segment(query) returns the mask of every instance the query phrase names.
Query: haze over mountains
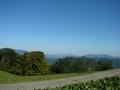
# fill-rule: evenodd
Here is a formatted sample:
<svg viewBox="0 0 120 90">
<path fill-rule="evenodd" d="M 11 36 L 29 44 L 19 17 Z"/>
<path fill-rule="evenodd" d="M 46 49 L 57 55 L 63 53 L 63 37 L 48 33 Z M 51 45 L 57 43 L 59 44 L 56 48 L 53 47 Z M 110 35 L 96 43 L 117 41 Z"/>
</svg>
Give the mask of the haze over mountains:
<svg viewBox="0 0 120 90">
<path fill-rule="evenodd" d="M 83 55 L 89 58 L 120 58 L 120 56 L 111 56 L 107 54 L 96 54 L 98 55 L 92 54 L 86 54 L 88 55 Z M 61 58 L 68 56 L 78 57 L 82 57 L 80 56 L 71 54 L 65 55 L 53 55 L 45 54 L 45 57 L 48 58 L 56 59 Z M 17 50 L 19 49 L 14 49 L 15 51 L 16 52 L 20 54 L 23 54 L 28 51 L 25 50 L 20 50 L 22 49 Z"/>
<path fill-rule="evenodd" d="M 86 57 L 91 58 L 92 58 L 97 61 L 102 59 L 103 60 L 111 60 L 113 63 L 115 68 L 120 68 L 120 56 L 114 56 L 114 57 L 107 54 L 100 54 L 96 55 L 92 54 L 83 55 Z M 64 55 L 53 55 L 45 54 L 45 58 L 47 63 L 49 64 L 47 65 L 52 65 L 56 62 L 57 62 L 59 58 L 64 58 L 68 56 L 71 56 L 77 58 L 81 58 L 82 56 L 70 54 L 66 55 L 62 54 Z M 15 49 L 13 49 L 15 52 L 22 55 L 26 52 L 27 52 L 27 50 Z"/>
<path fill-rule="evenodd" d="M 26 52 L 28 52 L 26 50 L 22 50 L 14 49 L 15 52 L 22 55 Z"/>
<path fill-rule="evenodd" d="M 107 59 L 111 59 L 114 64 L 115 68 L 120 68 L 120 56 L 111 56 L 107 54 L 98 54 L 96 55 L 92 54 L 83 55 L 86 57 L 91 58 L 96 58 L 96 60 L 100 60 L 101 58 L 105 60 Z M 53 55 L 45 54 L 46 60 L 49 65 L 53 65 L 57 60 L 58 62 L 58 58 L 63 58 L 67 56 L 71 56 L 81 58 L 79 57 L 83 57 L 81 56 L 71 54 L 65 55 Z M 24 50 L 22 50 L 14 49 L 15 51 L 16 52 L 20 54 L 23 54 L 28 51 Z"/>
</svg>

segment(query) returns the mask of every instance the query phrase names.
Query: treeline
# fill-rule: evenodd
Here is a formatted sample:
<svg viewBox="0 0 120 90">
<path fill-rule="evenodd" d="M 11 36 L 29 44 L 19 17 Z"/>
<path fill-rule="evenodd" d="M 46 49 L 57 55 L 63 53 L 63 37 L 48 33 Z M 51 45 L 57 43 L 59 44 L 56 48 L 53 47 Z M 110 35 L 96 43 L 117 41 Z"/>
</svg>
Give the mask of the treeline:
<svg viewBox="0 0 120 90">
<path fill-rule="evenodd" d="M 40 51 L 26 52 L 22 55 L 21 55 L 17 53 L 12 49 L 8 48 L 2 48 L 4 49 L 0 49 L 0 70 L 6 71 L 14 74 L 21 75 L 43 75 L 57 73 L 77 73 L 91 71 L 99 70 L 97 71 L 104 70 L 112 69 L 114 68 L 113 64 L 111 60 L 101 60 L 103 59 L 96 61 L 95 59 L 84 57 L 79 58 L 71 57 L 59 58 L 57 62 L 54 63 L 54 65 L 51 65 L 49 66 L 45 59 L 45 57 L 44 53 Z"/>
<path fill-rule="evenodd" d="M 21 75 L 39 75 L 48 74 L 49 72 L 49 67 L 45 59 L 44 53 L 40 51 L 26 52 L 22 55 L 20 55 L 13 50 L 14 49 L 6 48 L 2 48 L 4 49 L 0 49 L 0 68 L 1 70 L 9 72 L 14 74 Z"/>
<path fill-rule="evenodd" d="M 54 73 L 77 73 L 91 71 L 99 71 L 113 69 L 114 67 L 112 61 L 107 59 L 108 60 L 103 60 L 101 59 L 97 61 L 95 59 L 89 58 L 82 56 L 84 57 L 79 58 L 71 57 L 67 57 L 58 59 L 57 63 L 56 61 L 54 65 L 51 65 L 50 69 L 51 71 L 49 72 Z"/>
</svg>

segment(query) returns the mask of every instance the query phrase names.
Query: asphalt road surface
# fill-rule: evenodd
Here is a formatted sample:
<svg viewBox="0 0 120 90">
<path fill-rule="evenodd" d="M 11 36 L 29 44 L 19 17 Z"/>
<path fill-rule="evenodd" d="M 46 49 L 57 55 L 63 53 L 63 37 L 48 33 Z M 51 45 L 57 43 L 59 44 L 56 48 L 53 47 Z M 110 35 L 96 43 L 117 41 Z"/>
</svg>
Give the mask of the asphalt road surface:
<svg viewBox="0 0 120 90">
<path fill-rule="evenodd" d="M 103 71 L 94 73 L 89 75 L 77 76 L 69 78 L 54 79 L 52 80 L 39 81 L 29 82 L 16 83 L 8 84 L 0 84 L 0 90 L 18 90 L 16 89 L 23 90 L 34 90 L 34 86 L 37 90 L 37 88 L 43 88 L 41 89 L 48 87 L 48 86 L 52 88 L 56 87 L 57 86 L 62 86 L 66 84 L 81 82 L 87 82 L 85 81 L 95 80 L 105 77 L 109 77 L 117 75 L 120 75 L 120 69 L 112 69 L 114 70 Z"/>
</svg>

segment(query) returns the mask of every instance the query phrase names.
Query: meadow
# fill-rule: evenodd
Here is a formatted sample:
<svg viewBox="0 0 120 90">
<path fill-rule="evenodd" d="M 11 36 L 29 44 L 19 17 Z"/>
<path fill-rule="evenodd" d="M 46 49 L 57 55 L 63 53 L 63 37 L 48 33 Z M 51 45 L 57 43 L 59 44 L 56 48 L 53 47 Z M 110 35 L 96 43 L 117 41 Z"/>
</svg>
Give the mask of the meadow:
<svg viewBox="0 0 120 90">
<path fill-rule="evenodd" d="M 69 77 L 77 76 L 89 74 L 95 73 L 93 72 L 89 72 L 77 73 L 73 73 L 59 74 L 50 74 L 46 75 L 32 76 L 23 76 L 11 74 L 7 72 L 1 71 L 0 72 L 0 84 L 12 83 L 23 82 L 39 81 L 46 80 L 55 79 Z"/>
</svg>

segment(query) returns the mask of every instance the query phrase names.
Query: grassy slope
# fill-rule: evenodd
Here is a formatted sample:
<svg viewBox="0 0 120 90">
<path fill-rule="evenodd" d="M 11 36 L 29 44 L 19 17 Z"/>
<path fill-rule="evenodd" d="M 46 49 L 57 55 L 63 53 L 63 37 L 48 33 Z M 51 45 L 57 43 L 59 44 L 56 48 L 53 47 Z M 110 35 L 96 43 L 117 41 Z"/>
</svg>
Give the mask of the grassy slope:
<svg viewBox="0 0 120 90">
<path fill-rule="evenodd" d="M 53 74 L 47 75 L 33 76 L 20 76 L 12 74 L 6 72 L 0 71 L 0 84 L 6 83 L 10 83 L 23 82 L 36 81 L 45 80 L 54 79 L 68 77 L 78 76 L 88 74 L 94 73 L 92 72 L 87 73 L 89 72 L 85 73 L 87 72 L 84 73 L 77 73 L 63 74 Z"/>
</svg>

